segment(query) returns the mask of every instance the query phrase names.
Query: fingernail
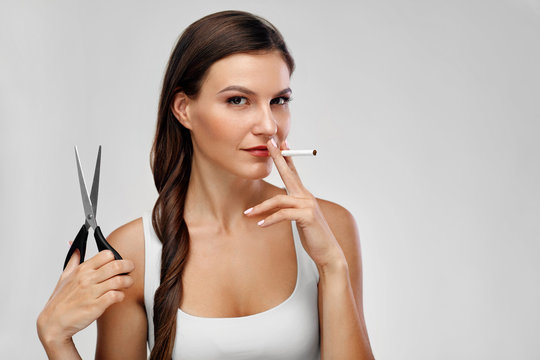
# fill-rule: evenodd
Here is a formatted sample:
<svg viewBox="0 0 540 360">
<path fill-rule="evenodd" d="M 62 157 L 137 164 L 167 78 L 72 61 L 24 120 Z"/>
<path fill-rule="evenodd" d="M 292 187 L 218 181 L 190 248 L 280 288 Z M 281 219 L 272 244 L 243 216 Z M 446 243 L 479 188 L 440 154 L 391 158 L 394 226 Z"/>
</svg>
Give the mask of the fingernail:
<svg viewBox="0 0 540 360">
<path fill-rule="evenodd" d="M 257 223 L 259 226 L 263 224 L 264 223 L 264 219 L 262 220 Z"/>
<path fill-rule="evenodd" d="M 271 137 L 271 141 L 275 148 L 276 147 L 277 149 L 277 145 L 274 139 L 272 138 Z"/>
<path fill-rule="evenodd" d="M 73 242 L 74 241 L 68 241 L 69 245 L 71 246 Z"/>
<path fill-rule="evenodd" d="M 289 146 L 287 140 L 285 140 L 285 145 L 288 150 L 289 148 Z"/>
<path fill-rule="evenodd" d="M 250 208 L 244 211 L 244 214 L 246 214 L 250 213 L 253 209 L 253 207 Z"/>
</svg>

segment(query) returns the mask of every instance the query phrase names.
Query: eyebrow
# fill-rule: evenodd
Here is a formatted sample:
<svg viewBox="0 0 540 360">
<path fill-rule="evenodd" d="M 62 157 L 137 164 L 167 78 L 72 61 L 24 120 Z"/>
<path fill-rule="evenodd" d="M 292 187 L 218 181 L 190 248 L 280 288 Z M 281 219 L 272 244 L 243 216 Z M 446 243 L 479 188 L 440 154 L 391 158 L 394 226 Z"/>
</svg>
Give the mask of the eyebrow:
<svg viewBox="0 0 540 360">
<path fill-rule="evenodd" d="M 217 94 L 227 91 L 235 90 L 238 91 L 245 93 L 249 95 L 255 95 L 255 92 L 245 87 L 236 85 L 232 85 L 225 88 L 218 92 Z M 293 93 L 292 92 L 292 91 L 289 87 L 287 88 L 282 90 L 278 93 L 274 96 L 279 96 L 289 92 Z"/>
</svg>

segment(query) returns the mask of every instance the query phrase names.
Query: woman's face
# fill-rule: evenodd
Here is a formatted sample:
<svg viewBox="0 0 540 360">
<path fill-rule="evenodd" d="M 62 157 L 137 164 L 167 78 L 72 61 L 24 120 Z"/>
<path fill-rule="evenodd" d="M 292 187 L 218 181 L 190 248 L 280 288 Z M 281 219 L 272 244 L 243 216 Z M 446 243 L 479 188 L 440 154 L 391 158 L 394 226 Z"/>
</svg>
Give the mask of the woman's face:
<svg viewBox="0 0 540 360">
<path fill-rule="evenodd" d="M 249 151 L 245 149 L 265 145 L 272 136 L 279 146 L 284 142 L 289 132 L 290 116 L 288 102 L 291 92 L 289 85 L 290 76 L 288 67 L 278 51 L 271 52 L 254 54 L 240 53 L 231 55 L 216 62 L 209 68 L 197 99 L 186 99 L 185 108 L 185 120 L 181 122 L 190 129 L 196 158 L 200 161 L 209 162 L 243 178 L 258 179 L 268 176 L 272 168 L 272 158 L 266 153 Z"/>
</svg>

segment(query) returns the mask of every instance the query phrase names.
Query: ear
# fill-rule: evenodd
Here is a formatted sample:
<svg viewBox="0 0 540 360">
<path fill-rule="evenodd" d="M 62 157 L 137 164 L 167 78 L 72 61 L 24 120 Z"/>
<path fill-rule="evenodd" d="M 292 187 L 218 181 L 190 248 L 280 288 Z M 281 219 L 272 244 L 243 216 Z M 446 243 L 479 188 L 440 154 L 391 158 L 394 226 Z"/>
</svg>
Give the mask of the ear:
<svg viewBox="0 0 540 360">
<path fill-rule="evenodd" d="M 182 125 L 188 129 L 192 130 L 191 120 L 188 114 L 188 109 L 190 98 L 183 92 L 178 92 L 174 97 L 173 101 L 171 105 L 171 110 L 176 118 Z"/>
</svg>

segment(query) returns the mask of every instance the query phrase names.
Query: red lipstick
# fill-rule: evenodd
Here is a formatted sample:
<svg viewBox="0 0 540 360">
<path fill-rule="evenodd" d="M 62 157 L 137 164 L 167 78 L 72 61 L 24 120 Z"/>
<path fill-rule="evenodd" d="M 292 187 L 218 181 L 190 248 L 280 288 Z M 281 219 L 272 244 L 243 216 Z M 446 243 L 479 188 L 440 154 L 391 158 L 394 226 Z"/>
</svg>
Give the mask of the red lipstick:
<svg viewBox="0 0 540 360">
<path fill-rule="evenodd" d="M 255 146 L 250 148 L 244 149 L 242 149 L 250 153 L 251 155 L 259 157 L 268 157 L 269 155 L 269 153 L 266 145 L 258 145 L 260 146 Z"/>
</svg>

